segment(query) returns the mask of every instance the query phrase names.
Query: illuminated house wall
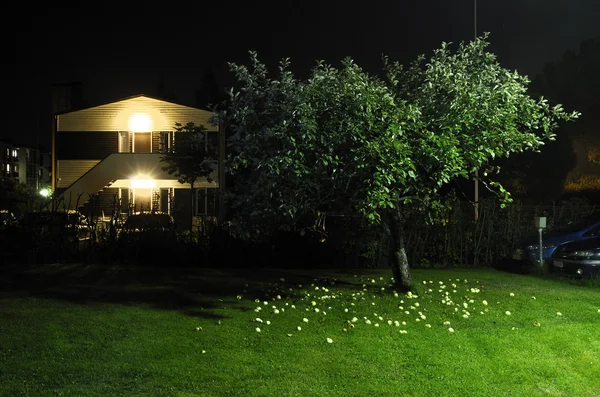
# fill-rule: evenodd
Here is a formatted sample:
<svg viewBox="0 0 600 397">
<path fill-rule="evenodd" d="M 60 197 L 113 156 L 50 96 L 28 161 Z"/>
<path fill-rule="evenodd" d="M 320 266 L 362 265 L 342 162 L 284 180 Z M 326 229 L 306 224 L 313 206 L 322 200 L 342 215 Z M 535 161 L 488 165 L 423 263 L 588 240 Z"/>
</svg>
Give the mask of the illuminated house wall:
<svg viewBox="0 0 600 397">
<path fill-rule="evenodd" d="M 120 198 L 123 206 L 132 207 L 137 211 L 154 209 L 162 211 L 170 211 L 172 202 L 186 204 L 185 195 L 189 206 L 189 185 L 180 183 L 173 177 L 162 171 L 161 153 L 170 146 L 176 137 L 174 127 L 176 123 L 185 124 L 189 122 L 204 126 L 210 133 L 219 134 L 218 128 L 210 123 L 212 112 L 141 95 L 98 106 L 56 115 L 53 145 L 54 180 L 56 195 L 60 196 L 63 204 L 72 209 L 82 209 L 90 194 L 98 194 L 108 201 L 116 196 Z M 212 178 L 213 182 L 199 181 L 194 185 L 205 194 L 207 189 L 218 189 L 218 173 L 216 169 Z M 107 210 L 113 204 L 106 203 Z M 196 208 L 204 208 L 201 202 Z"/>
</svg>

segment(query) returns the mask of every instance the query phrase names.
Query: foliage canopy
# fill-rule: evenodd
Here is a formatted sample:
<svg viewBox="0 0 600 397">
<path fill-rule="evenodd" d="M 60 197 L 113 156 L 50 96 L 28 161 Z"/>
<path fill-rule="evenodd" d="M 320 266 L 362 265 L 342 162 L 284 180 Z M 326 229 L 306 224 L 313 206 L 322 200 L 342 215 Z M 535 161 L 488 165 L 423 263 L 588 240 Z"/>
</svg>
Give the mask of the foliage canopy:
<svg viewBox="0 0 600 397">
<path fill-rule="evenodd" d="M 486 35 L 469 43 L 461 43 L 454 52 L 445 42 L 427 61 L 422 55 L 406 69 L 384 57 L 385 78 L 373 77 L 349 59 L 344 59 L 340 69 L 319 61 L 307 80 L 297 80 L 289 70 L 290 60 L 280 61 L 277 76 L 273 78 L 255 52 L 250 53 L 250 66 L 230 64 L 239 86 L 230 91 L 230 104 L 220 115 L 232 134 L 229 167 L 236 180 L 229 190 L 232 223 L 244 237 L 266 236 L 277 227 L 294 228 L 300 220 L 323 211 L 360 214 L 375 224 L 381 224 L 392 239 L 392 254 L 407 267 L 402 238 L 403 211 L 407 205 L 432 213 L 443 205 L 442 193 L 449 182 L 457 178 L 468 178 L 477 170 L 484 170 L 482 181 L 505 201 L 510 201 L 509 192 L 489 177 L 493 169 L 484 169 L 493 160 L 528 150 L 539 152 L 545 141 L 555 139 L 554 131 L 560 121 L 575 119 L 579 113 L 568 113 L 559 105 L 551 106 L 545 98 L 535 99 L 527 94 L 528 78 L 500 66 L 494 54 L 485 51 L 488 44 Z"/>
<path fill-rule="evenodd" d="M 206 128 L 201 125 L 195 125 L 192 121 L 184 125 L 177 123 L 175 125 L 175 135 L 174 142 L 171 148 L 164 153 L 161 158 L 161 162 L 164 162 L 163 170 L 176 177 L 180 183 L 188 183 L 192 185 L 199 179 L 204 177 L 210 181 L 210 175 L 214 170 L 216 159 L 216 147 L 208 137 Z"/>
<path fill-rule="evenodd" d="M 229 108 L 220 114 L 234 134 L 230 141 L 234 155 L 230 159 L 230 169 L 238 178 L 231 195 L 238 219 L 258 230 L 260 226 L 293 225 L 302 216 L 325 210 L 360 212 L 376 223 L 380 221 L 382 211 L 407 203 L 433 208 L 440 203 L 438 193 L 451 180 L 458 177 L 467 178 L 496 158 L 527 150 L 539 151 L 546 141 L 555 139 L 554 131 L 559 121 L 577 118 L 577 112 L 566 113 L 560 105 L 550 106 L 545 98 L 535 99 L 527 94 L 527 78 L 500 66 L 494 54 L 485 51 L 488 44 L 487 35 L 469 43 L 461 43 L 455 52 L 445 42 L 427 62 L 422 55 L 406 69 L 384 57 L 386 79 L 380 79 L 370 75 L 348 58 L 339 69 L 319 61 L 306 81 L 297 80 L 289 71 L 289 59 L 281 60 L 276 78 L 271 78 L 266 67 L 252 51 L 250 67 L 230 64 L 239 85 L 238 91 L 231 90 Z M 509 197 L 500 185 L 486 177 L 489 186 Z"/>
</svg>

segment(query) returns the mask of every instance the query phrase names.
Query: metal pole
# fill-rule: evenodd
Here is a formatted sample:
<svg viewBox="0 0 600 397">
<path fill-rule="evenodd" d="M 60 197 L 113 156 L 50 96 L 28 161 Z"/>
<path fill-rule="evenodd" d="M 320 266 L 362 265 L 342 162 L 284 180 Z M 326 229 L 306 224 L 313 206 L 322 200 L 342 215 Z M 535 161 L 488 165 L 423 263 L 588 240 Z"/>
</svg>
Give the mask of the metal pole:
<svg viewBox="0 0 600 397">
<path fill-rule="evenodd" d="M 36 182 L 36 193 L 39 193 L 39 178 L 40 162 L 41 156 L 39 148 L 39 118 L 37 121 L 36 141 L 35 162 L 36 168 L 35 166 Z"/>
<path fill-rule="evenodd" d="M 219 217 L 218 222 L 222 222 L 224 220 L 225 212 L 225 204 L 224 197 L 226 186 L 225 176 L 226 146 L 226 126 L 224 121 L 220 121 L 218 125 L 219 141 L 218 167 L 219 183 L 219 210 L 217 214 Z"/>
<path fill-rule="evenodd" d="M 477 36 L 477 0 L 474 0 L 474 33 L 475 39 Z"/>
<path fill-rule="evenodd" d="M 475 202 L 474 206 L 475 212 L 475 221 L 479 220 L 478 219 L 479 213 L 479 205 L 478 201 L 479 197 L 478 175 L 478 170 L 475 171 L 474 184 L 474 188 Z"/>
<path fill-rule="evenodd" d="M 57 162 L 56 155 L 56 139 L 57 121 L 57 117 L 55 114 L 52 121 L 52 127 L 51 150 L 51 157 L 52 165 L 51 163 L 52 181 L 52 191 L 55 192 L 57 187 L 57 167 L 56 160 Z"/>
<path fill-rule="evenodd" d="M 477 223 L 479 214 L 478 202 L 479 198 L 478 177 L 478 170 L 476 170 L 474 180 L 474 219 Z M 477 37 L 477 0 L 474 0 L 474 39 L 478 38 Z"/>
<path fill-rule="evenodd" d="M 539 253 L 540 267 L 543 267 L 543 251 L 542 234 L 543 228 L 539 227 L 541 228 L 538 228 L 539 234 Z"/>
</svg>

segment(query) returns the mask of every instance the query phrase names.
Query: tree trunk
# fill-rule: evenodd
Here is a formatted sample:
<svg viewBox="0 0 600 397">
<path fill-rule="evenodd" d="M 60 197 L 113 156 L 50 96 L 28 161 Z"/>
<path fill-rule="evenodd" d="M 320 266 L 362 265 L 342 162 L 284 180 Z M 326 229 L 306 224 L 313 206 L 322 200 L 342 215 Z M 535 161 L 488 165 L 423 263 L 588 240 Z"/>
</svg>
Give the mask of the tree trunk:
<svg viewBox="0 0 600 397">
<path fill-rule="evenodd" d="M 412 280 L 407 256 L 404 244 L 404 220 L 401 208 L 395 208 L 389 212 L 383 222 L 384 228 L 390 239 L 390 263 L 395 281 L 396 287 L 401 291 L 406 292 L 412 289 Z"/>
</svg>

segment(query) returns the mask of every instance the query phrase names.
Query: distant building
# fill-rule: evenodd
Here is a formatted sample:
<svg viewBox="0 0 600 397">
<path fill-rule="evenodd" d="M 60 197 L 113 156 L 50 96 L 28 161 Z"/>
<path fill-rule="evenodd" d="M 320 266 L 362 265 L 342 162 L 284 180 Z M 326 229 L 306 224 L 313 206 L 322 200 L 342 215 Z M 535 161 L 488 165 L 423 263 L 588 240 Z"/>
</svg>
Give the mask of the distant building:
<svg viewBox="0 0 600 397">
<path fill-rule="evenodd" d="M 0 166 L 2 171 L 0 175 L 3 179 L 8 177 L 37 190 L 43 187 L 48 187 L 52 184 L 51 175 L 51 157 L 50 153 L 28 145 L 22 145 L 4 141 L 0 141 Z"/>
<path fill-rule="evenodd" d="M 45 150 L 40 152 L 40 166 L 39 170 L 40 176 L 40 188 L 46 187 L 51 188 L 52 184 L 52 156 L 50 152 Z"/>
<path fill-rule="evenodd" d="M 1 163 L 0 163 L 2 171 L 1 174 L 2 179 L 10 178 L 11 179 L 19 179 L 19 149 L 11 143 L 3 141 L 0 141 L 0 145 Z"/>
</svg>

